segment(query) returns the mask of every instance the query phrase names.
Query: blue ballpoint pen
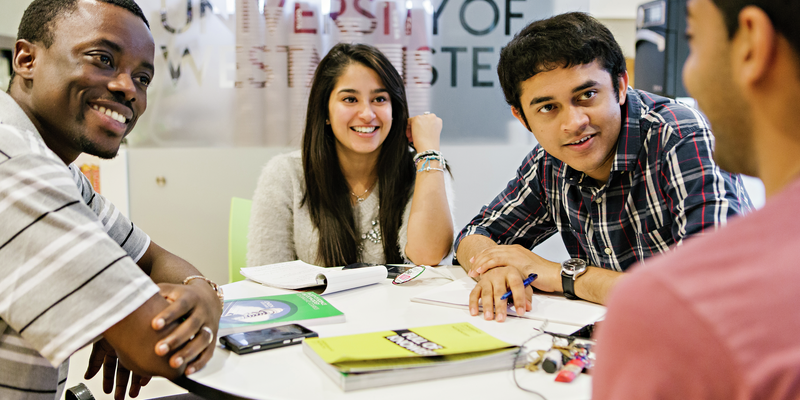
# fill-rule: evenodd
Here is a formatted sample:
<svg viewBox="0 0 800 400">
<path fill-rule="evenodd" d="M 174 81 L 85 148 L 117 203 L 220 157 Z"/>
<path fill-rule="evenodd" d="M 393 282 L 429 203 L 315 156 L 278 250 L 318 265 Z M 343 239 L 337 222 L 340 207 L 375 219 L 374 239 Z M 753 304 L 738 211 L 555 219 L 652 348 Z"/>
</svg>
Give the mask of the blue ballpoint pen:
<svg viewBox="0 0 800 400">
<path fill-rule="evenodd" d="M 523 282 L 523 287 L 530 285 L 538 276 L 537 274 L 533 273 L 532 272 Z M 506 300 L 512 295 L 512 291 L 510 290 L 507 292 L 502 296 L 501 295 L 501 300 Z"/>
</svg>

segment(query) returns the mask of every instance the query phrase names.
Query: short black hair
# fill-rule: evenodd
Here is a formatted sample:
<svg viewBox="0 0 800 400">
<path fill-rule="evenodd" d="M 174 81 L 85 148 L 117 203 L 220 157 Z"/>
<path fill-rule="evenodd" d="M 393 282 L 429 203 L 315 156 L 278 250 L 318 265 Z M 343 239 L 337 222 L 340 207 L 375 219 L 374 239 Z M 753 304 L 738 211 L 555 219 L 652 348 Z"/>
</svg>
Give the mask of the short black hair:
<svg viewBox="0 0 800 400">
<path fill-rule="evenodd" d="M 785 37 L 789 42 L 797 54 L 800 55 L 800 25 L 797 20 L 800 18 L 800 3 L 796 0 L 712 0 L 722 13 L 728 32 L 731 39 L 737 31 L 739 26 L 738 21 L 739 14 L 742 9 L 747 6 L 755 6 L 763 10 L 770 19 L 775 30 Z"/>
<path fill-rule="evenodd" d="M 52 30 L 57 17 L 74 12 L 77 8 L 78 4 L 80 0 L 34 0 L 26 9 L 24 13 L 19 26 L 16 40 L 26 40 L 31 43 L 41 42 L 47 49 L 53 44 L 55 39 Z M 150 28 L 149 24 L 142 10 L 134 0 L 97 0 L 97 1 L 121 7 L 129 11 L 143 20 L 148 29 Z M 12 70 L 9 82 L 13 82 L 16 73 Z M 8 91 L 11 91 L 11 84 L 9 83 Z"/>
<path fill-rule="evenodd" d="M 78 4 L 81 0 L 34 0 L 27 8 L 22 16 L 17 35 L 17 40 L 26 40 L 32 43 L 39 42 L 43 43 L 47 49 L 53 44 L 55 39 L 52 30 L 56 19 L 60 16 L 74 12 L 77 8 Z M 97 1 L 110 4 L 121 7 L 129 11 L 143 20 L 149 30 L 149 24 L 141 9 L 134 0 L 98 0 Z"/>
<path fill-rule="evenodd" d="M 554 16 L 550 18 L 533 22 L 518 32 L 505 48 L 501 50 L 497 69 L 500 83 L 507 103 L 522 113 L 520 100 L 521 90 L 521 83 L 539 73 L 553 70 L 560 67 L 567 68 L 591 63 L 598 59 L 602 68 L 609 72 L 616 88 L 616 80 L 626 72 L 626 64 L 621 48 L 607 27 L 586 13 L 572 12 Z"/>
</svg>

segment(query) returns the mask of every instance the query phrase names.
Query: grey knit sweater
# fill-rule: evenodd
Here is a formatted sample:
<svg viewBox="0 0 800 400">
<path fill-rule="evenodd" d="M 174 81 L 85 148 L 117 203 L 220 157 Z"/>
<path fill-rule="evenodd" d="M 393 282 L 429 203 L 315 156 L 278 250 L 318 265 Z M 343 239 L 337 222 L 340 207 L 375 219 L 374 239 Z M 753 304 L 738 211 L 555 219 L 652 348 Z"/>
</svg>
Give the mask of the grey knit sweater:
<svg viewBox="0 0 800 400">
<path fill-rule="evenodd" d="M 259 179 L 253 199 L 248 238 L 248 266 L 256 266 L 299 259 L 310 264 L 318 265 L 317 254 L 319 239 L 318 230 L 313 226 L 307 207 L 299 205 L 306 190 L 300 150 L 274 157 L 266 164 Z M 379 196 L 379 188 L 377 184 L 366 200 L 353 206 L 354 215 L 362 247 L 360 262 L 385 263 L 383 244 L 374 239 L 380 237 L 378 222 Z M 398 244 L 404 257 L 404 252 L 407 242 L 407 230 L 411 204 L 410 199 L 405 208 L 398 238 Z M 378 235 L 369 235 L 374 231 Z"/>
</svg>

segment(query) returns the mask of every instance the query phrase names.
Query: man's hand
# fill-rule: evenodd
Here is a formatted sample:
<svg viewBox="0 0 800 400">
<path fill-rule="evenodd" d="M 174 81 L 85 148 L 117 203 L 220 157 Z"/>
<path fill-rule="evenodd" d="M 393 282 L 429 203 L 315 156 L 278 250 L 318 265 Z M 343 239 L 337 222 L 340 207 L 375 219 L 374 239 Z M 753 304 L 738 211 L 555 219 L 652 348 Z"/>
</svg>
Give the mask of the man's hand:
<svg viewBox="0 0 800 400">
<path fill-rule="evenodd" d="M 181 324 L 165 338 L 158 342 L 155 349 L 156 354 L 160 356 L 168 354 L 171 350 L 180 349 L 171 356 L 169 365 L 176 369 L 187 363 L 185 374 L 189 375 L 203 368 L 213 355 L 217 330 L 221 314 L 221 306 L 217 295 L 205 281 L 197 279 L 186 285 L 169 284 L 163 283 L 159 284 L 161 295 L 171 304 L 152 319 L 152 329 L 159 330 L 176 320 Z M 186 319 L 180 323 L 181 317 Z"/>
<path fill-rule="evenodd" d="M 103 390 L 106 394 L 110 394 L 115 383 L 116 383 L 116 389 L 114 395 L 114 400 L 124 400 L 126 388 L 131 374 L 130 371 L 119 362 L 114 349 L 104 338 L 93 344 L 93 348 L 89 359 L 89 363 L 85 374 L 84 379 L 88 380 L 94 377 L 103 366 Z M 147 376 L 141 376 L 134 373 L 131 382 L 129 396 L 133 398 L 137 397 L 141 388 L 149 383 L 151 377 Z"/>
<path fill-rule="evenodd" d="M 495 320 L 502 323 L 506 318 L 508 301 L 500 299 L 507 291 L 509 287 L 512 291 L 512 297 L 518 315 L 523 315 L 525 311 L 530 311 L 532 306 L 531 302 L 532 292 L 531 287 L 523 287 L 523 278 L 517 269 L 513 267 L 498 267 L 490 270 L 481 276 L 475 287 L 471 292 L 469 298 L 469 307 L 471 315 L 476 316 L 479 310 L 479 301 L 483 308 L 485 320 Z"/>
<path fill-rule="evenodd" d="M 484 241 L 484 247 L 475 251 L 467 264 L 462 265 L 471 277 L 483 280 L 492 271 L 501 267 L 514 267 L 512 268 L 501 268 L 503 272 L 499 272 L 491 274 L 493 281 L 491 288 L 484 284 L 484 289 L 489 289 L 493 291 L 502 290 L 494 285 L 501 286 L 502 282 L 498 275 L 502 275 L 507 286 L 514 295 L 514 301 L 517 302 L 517 292 L 521 293 L 521 283 L 517 284 L 517 280 L 521 281 L 531 273 L 537 274 L 538 278 L 532 283 L 533 287 L 545 292 L 563 291 L 560 264 L 546 260 L 520 245 L 496 245 L 486 246 L 485 237 L 474 235 L 468 238 L 476 237 L 478 241 Z M 618 280 L 624 278 L 624 273 L 596 267 L 588 266 L 586 271 L 575 284 L 575 294 L 581 299 L 599 304 L 605 304 L 606 299 Z M 473 304 L 471 296 L 470 308 L 477 307 L 477 303 Z M 512 269 L 516 270 L 516 277 L 508 271 Z M 462 241 L 462 248 L 466 241 Z M 459 255 L 462 250 L 460 246 Z"/>
<path fill-rule="evenodd" d="M 474 256 L 470 260 L 470 267 L 469 276 L 476 278 L 497 267 L 507 266 L 516 268 L 521 275 L 525 277 L 532 273 L 538 274 L 538 278 L 531 284 L 538 289 L 546 292 L 561 291 L 561 269 L 560 264 L 546 260 L 529 250 L 519 245 L 499 245 L 484 250 Z"/>
<path fill-rule="evenodd" d="M 530 287 L 523 287 L 522 282 L 530 273 L 535 273 L 539 277 L 531 284 L 538 289 L 546 292 L 561 291 L 560 270 L 560 265 L 546 260 L 520 245 L 496 245 L 484 249 L 472 257 L 469 261 L 470 269 L 467 275 L 480 280 L 470 295 L 470 310 L 472 315 L 477 315 L 478 309 L 478 299 L 481 299 L 484 311 L 484 317 L 488 320 L 495 319 L 500 322 L 505 320 L 506 314 L 506 301 L 499 298 L 510 289 L 518 316 L 530 310 L 530 301 L 532 294 Z"/>
<path fill-rule="evenodd" d="M 192 280 L 188 285 L 177 284 L 189 276 L 200 275 L 199 271 L 186 261 L 164 249 L 152 241 L 147 250 L 137 263 L 140 267 L 160 288 L 160 295 L 171 304 L 160 312 L 151 321 L 152 328 L 159 331 L 173 322 L 178 322 L 179 326 L 156 344 L 156 355 L 163 356 L 175 350 L 168 363 L 173 368 L 179 368 L 186 363 L 185 375 L 189 375 L 201 369 L 210 359 L 213 354 L 215 340 L 221 314 L 221 306 L 216 293 L 207 283 L 199 279 Z"/>
</svg>

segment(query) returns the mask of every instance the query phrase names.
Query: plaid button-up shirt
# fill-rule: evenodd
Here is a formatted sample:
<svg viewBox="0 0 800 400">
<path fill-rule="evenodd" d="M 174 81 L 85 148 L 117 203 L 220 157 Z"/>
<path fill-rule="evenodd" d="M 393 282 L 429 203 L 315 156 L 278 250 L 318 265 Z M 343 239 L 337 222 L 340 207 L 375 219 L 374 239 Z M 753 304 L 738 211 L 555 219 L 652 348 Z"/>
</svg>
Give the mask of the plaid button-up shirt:
<svg viewBox="0 0 800 400">
<path fill-rule="evenodd" d="M 714 139 L 707 121 L 698 111 L 666 98 L 628 88 L 616 153 L 608 180 L 602 187 L 594 180 L 550 155 L 538 144 L 525 159 L 514 177 L 497 197 L 482 208 L 481 212 L 462 230 L 455 243 L 456 250 L 464 237 L 474 234 L 487 236 L 499 244 L 518 244 L 531 249 L 559 231 L 571 257 L 585 259 L 592 265 L 622 272 L 631 265 L 653 255 L 665 252 L 693 235 L 711 232 L 726 224 L 729 217 L 749 211 L 752 205 L 739 176 L 722 171 L 712 159 Z"/>
</svg>

